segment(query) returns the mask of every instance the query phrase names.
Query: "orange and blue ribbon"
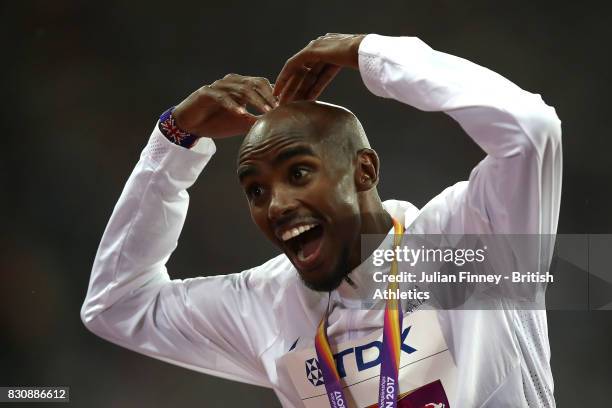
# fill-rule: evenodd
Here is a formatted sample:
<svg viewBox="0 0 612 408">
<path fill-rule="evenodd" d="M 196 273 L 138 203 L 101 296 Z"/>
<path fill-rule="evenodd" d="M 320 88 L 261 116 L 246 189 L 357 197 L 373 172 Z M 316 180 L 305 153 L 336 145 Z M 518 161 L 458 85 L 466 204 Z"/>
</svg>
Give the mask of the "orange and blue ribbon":
<svg viewBox="0 0 612 408">
<path fill-rule="evenodd" d="M 398 376 L 401 346 L 402 314 L 400 302 L 396 297 L 390 296 L 386 302 L 383 329 L 383 338 L 381 354 L 381 370 L 379 388 L 379 408 L 397 408 L 397 399 L 399 392 Z M 333 354 L 327 336 L 327 324 L 329 313 L 329 304 L 326 312 L 319 324 L 315 338 L 315 348 L 331 408 L 349 408 L 344 392 Z M 404 233 L 404 226 L 393 218 L 394 230 L 394 248 L 399 247 Z M 388 287 L 388 292 L 397 293 L 400 285 L 391 278 Z M 391 266 L 390 274 L 396 276 L 398 272 L 398 261 L 394 259 Z"/>
</svg>

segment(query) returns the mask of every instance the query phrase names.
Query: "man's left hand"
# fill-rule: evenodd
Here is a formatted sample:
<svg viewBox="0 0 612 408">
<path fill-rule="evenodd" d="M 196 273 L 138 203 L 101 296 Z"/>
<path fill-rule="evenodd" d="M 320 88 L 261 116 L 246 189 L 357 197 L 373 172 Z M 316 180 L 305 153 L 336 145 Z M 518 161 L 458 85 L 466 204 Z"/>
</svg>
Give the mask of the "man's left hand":
<svg viewBox="0 0 612 408">
<path fill-rule="evenodd" d="M 288 60 L 279 74 L 275 84 L 274 95 L 279 97 L 281 104 L 297 100 L 315 100 L 343 67 L 358 69 L 358 52 L 359 46 L 365 35 L 361 34 L 333 34 L 324 35 L 312 41 L 304 48 Z"/>
</svg>

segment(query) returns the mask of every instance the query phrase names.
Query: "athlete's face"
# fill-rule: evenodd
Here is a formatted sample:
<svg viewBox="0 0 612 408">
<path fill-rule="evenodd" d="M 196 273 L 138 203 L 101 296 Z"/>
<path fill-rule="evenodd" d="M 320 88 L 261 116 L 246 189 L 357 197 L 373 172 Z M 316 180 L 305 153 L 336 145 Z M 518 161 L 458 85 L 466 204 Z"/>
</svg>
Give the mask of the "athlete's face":
<svg viewBox="0 0 612 408">
<path fill-rule="evenodd" d="M 358 197 L 355 186 L 352 159 L 345 157 L 334 157 L 334 150 L 328 148 L 315 133 L 318 126 L 304 126 L 300 118 L 287 114 L 276 114 L 275 120 L 258 122 L 250 132 L 240 150 L 238 162 L 238 175 L 247 197 L 252 218 L 265 235 L 285 253 L 296 268 L 304 282 L 311 288 L 317 290 L 331 290 L 338 286 L 348 271 L 349 259 L 359 247 L 359 237 L 360 223 Z"/>
</svg>

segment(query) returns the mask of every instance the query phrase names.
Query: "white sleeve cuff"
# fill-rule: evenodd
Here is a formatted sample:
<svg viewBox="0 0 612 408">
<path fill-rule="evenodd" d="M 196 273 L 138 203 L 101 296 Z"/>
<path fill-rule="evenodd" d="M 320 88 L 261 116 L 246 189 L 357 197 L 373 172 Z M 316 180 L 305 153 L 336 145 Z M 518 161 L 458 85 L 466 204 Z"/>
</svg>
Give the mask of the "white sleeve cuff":
<svg viewBox="0 0 612 408">
<path fill-rule="evenodd" d="M 362 41 L 359 48 L 359 69 L 362 79 L 368 90 L 377 96 L 391 98 L 395 97 L 387 88 L 387 84 L 398 79 L 389 76 L 390 70 L 385 68 L 385 63 L 403 66 L 402 73 L 410 77 L 422 66 L 423 61 L 427 61 L 431 48 L 417 37 L 393 37 L 369 34 Z"/>
<path fill-rule="evenodd" d="M 169 173 L 175 178 L 186 182 L 190 185 L 194 182 L 216 151 L 216 146 L 212 138 L 201 137 L 192 148 L 188 149 L 173 143 L 166 138 L 161 132 L 156 124 L 146 146 L 141 154 L 141 160 L 147 160 L 157 172 L 164 171 Z"/>
<path fill-rule="evenodd" d="M 378 96 L 384 96 L 384 90 L 381 79 L 382 65 L 379 61 L 379 56 L 377 52 L 377 42 L 379 42 L 378 35 L 374 34 L 369 34 L 361 42 L 358 50 L 359 56 L 358 55 L 359 70 L 363 81 L 369 91 Z"/>
</svg>

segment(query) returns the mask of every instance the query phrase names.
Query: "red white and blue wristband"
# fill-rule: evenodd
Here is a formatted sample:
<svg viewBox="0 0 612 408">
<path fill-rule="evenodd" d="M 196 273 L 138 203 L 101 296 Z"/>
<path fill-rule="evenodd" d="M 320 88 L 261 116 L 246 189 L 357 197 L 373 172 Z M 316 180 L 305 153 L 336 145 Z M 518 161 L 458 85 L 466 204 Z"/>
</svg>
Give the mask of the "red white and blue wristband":
<svg viewBox="0 0 612 408">
<path fill-rule="evenodd" d="M 159 119 L 159 129 L 166 138 L 173 143 L 186 148 L 190 148 L 194 145 L 198 138 L 197 136 L 183 130 L 179 128 L 172 113 L 175 107 L 171 107 L 162 114 Z"/>
</svg>

